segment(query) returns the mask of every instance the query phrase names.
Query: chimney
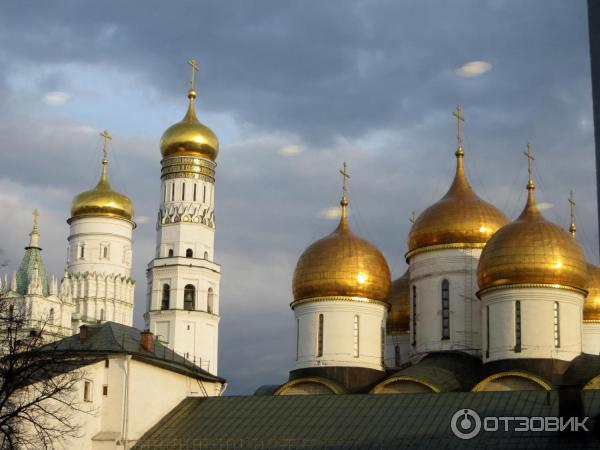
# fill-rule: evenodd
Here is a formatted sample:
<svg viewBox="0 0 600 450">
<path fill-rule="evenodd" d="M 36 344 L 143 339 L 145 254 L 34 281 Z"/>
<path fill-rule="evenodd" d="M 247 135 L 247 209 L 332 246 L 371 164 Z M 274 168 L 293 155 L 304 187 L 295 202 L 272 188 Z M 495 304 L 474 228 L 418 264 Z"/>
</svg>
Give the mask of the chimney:
<svg viewBox="0 0 600 450">
<path fill-rule="evenodd" d="M 79 328 L 80 333 L 79 334 L 80 340 L 82 340 L 82 341 L 88 338 L 90 334 L 89 331 L 89 326 L 87 325 L 81 325 Z"/>
<path fill-rule="evenodd" d="M 154 348 L 153 333 L 146 329 L 140 333 L 140 344 L 142 348 L 150 352 L 154 352 Z"/>
<path fill-rule="evenodd" d="M 86 325 L 82 325 L 79 327 L 80 333 L 79 332 L 80 339 L 81 341 L 85 340 L 91 337 L 98 331 L 99 327 L 97 327 Z"/>
</svg>

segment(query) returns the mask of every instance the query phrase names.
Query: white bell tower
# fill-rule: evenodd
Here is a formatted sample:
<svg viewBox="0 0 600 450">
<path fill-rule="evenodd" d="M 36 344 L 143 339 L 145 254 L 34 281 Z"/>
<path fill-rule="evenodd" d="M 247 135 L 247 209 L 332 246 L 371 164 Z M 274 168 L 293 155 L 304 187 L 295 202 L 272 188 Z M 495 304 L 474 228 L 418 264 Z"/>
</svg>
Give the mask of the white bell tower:
<svg viewBox="0 0 600 450">
<path fill-rule="evenodd" d="M 188 93 L 189 107 L 184 119 L 167 129 L 161 139 L 161 178 L 160 205 L 157 221 L 157 239 L 155 257 L 149 264 L 147 274 L 148 283 L 146 323 L 149 330 L 176 352 L 213 374 L 218 374 L 218 339 L 220 267 L 214 260 L 215 222 L 214 218 L 215 196 L 215 174 L 218 140 L 212 131 L 198 121 L 195 111 L 195 72 L 197 68 L 195 60 L 191 59 L 187 62 L 192 66 L 192 77 L 191 88 Z"/>
</svg>

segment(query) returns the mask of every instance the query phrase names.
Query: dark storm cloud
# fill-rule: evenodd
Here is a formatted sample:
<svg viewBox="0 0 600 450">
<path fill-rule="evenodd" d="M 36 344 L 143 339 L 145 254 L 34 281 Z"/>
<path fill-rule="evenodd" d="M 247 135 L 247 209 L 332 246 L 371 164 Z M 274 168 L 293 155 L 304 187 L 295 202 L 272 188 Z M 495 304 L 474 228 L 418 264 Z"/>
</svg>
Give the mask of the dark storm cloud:
<svg viewBox="0 0 600 450">
<path fill-rule="evenodd" d="M 351 165 L 351 227 L 383 250 L 395 275 L 402 273 L 411 210 L 421 211 L 445 193 L 454 172 L 455 125 L 450 114 L 457 102 L 464 104 L 466 169 L 477 192 L 513 217 L 522 209 L 526 171 L 521 151 L 530 140 L 536 153 L 536 177 L 539 200 L 556 205 L 544 213 L 550 219 L 568 225 L 567 192 L 576 190 L 579 235 L 592 261 L 597 259 L 597 241 L 590 88 L 585 3 L 557 1 L 504 2 L 474 1 L 374 2 L 39 2 L 34 9 L 7 2 L 0 6 L 0 117 L 1 153 L 0 178 L 11 183 L 0 200 L 12 210 L 23 209 L 18 217 L 0 221 L 7 242 L 0 245 L 14 268 L 20 257 L 30 220 L 29 204 L 44 200 L 47 217 L 45 260 L 59 274 L 64 263 L 65 219 L 72 194 L 95 184 L 100 157 L 98 136 L 83 119 L 62 116 L 50 119 L 38 112 L 40 95 L 53 90 L 71 91 L 73 80 L 69 64 L 89 65 L 100 72 L 109 67 L 135 78 L 141 90 L 151 92 L 148 110 L 132 110 L 132 115 L 156 114 L 166 102 L 182 103 L 173 123 L 183 112 L 182 94 L 189 76 L 184 60 L 195 55 L 199 61 L 199 110 L 233 117 L 242 137 L 221 148 L 217 173 L 217 257 L 223 271 L 221 292 L 220 371 L 230 382 L 229 393 L 252 392 L 259 384 L 282 382 L 293 363 L 294 337 L 290 285 L 296 259 L 309 243 L 334 229 L 335 222 L 319 219 L 318 212 L 339 202 L 340 183 L 337 170 L 344 159 Z M 158 138 L 163 129 L 144 136 L 127 135 L 126 123 L 115 137 L 110 170 L 114 185 L 134 200 L 137 216 L 149 218 L 135 230 L 136 325 L 140 326 L 145 303 L 145 265 L 153 254 L 159 178 Z M 492 70 L 478 78 L 459 78 L 453 70 L 474 59 L 492 63 Z M 11 88 L 10 77 L 39 68 L 29 97 Z M 291 143 L 305 150 L 294 156 L 281 156 L 277 151 Z"/>
</svg>

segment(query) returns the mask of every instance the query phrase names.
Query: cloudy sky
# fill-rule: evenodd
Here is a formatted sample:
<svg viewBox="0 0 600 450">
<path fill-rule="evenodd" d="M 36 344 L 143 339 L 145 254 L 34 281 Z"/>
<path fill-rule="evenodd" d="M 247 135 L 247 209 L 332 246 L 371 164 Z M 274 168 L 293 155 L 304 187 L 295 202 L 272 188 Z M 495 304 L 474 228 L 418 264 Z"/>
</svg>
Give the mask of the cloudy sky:
<svg viewBox="0 0 600 450">
<path fill-rule="evenodd" d="M 218 134 L 221 144 L 217 173 L 217 228 L 216 259 L 222 266 L 220 343 L 220 374 L 229 380 L 229 394 L 250 393 L 261 384 L 283 383 L 294 359 L 291 279 L 296 260 L 309 243 L 333 230 L 340 191 L 339 167 L 347 160 L 350 172 L 351 227 L 383 250 L 394 276 L 402 274 L 411 210 L 421 211 L 445 193 L 454 172 L 455 122 L 451 113 L 459 101 L 466 119 L 464 134 L 467 174 L 476 191 L 514 219 L 525 199 L 526 163 L 521 151 L 529 141 L 534 149 L 538 199 L 545 204 L 547 218 L 568 226 L 568 192 L 576 192 L 579 238 L 592 262 L 598 263 L 598 252 L 591 91 L 585 1 L 541 0 L 517 1 L 306 1 L 170 2 L 40 2 L 23 7 L 23 2 L 2 2 L 0 16 L 0 273 L 11 273 L 20 263 L 35 206 L 41 210 L 41 239 L 47 269 L 59 275 L 65 263 L 68 211 L 73 195 L 96 184 L 101 156 L 99 130 L 108 129 L 113 135 L 110 172 L 113 186 L 133 198 L 138 224 L 135 234 L 136 325 L 141 328 L 145 302 L 145 267 L 152 256 L 155 238 L 154 221 L 159 202 L 160 134 L 184 115 L 190 72 L 186 60 L 193 55 L 199 61 L 198 116 Z"/>
</svg>

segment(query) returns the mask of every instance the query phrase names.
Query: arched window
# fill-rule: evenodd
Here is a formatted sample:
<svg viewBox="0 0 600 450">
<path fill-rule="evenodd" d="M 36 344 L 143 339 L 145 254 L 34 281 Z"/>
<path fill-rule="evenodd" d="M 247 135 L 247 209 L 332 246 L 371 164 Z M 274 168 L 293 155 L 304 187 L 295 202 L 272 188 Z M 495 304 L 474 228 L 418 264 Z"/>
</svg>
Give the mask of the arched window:
<svg viewBox="0 0 600 450">
<path fill-rule="evenodd" d="M 175 183 L 172 183 L 171 202 L 172 201 L 174 201 L 175 193 Z"/>
<path fill-rule="evenodd" d="M 450 339 L 449 308 L 449 284 L 448 280 L 443 280 L 441 288 L 442 290 L 441 301 L 442 299 L 442 339 Z"/>
<path fill-rule="evenodd" d="M 323 355 L 323 342 L 324 322 L 324 318 L 323 314 L 319 314 L 318 321 L 318 326 L 317 347 L 317 357 L 322 357 Z"/>
<path fill-rule="evenodd" d="M 169 249 L 168 252 L 168 257 L 173 257 L 174 255 L 173 249 Z"/>
<path fill-rule="evenodd" d="M 108 246 L 104 246 L 103 249 L 103 258 L 108 259 Z"/>
<path fill-rule="evenodd" d="M 359 357 L 359 316 L 355 314 L 354 318 L 353 339 L 353 355 L 355 358 Z"/>
<path fill-rule="evenodd" d="M 383 320 L 381 324 L 380 335 L 380 346 L 381 362 L 382 366 L 385 366 L 385 336 L 386 334 L 385 323 Z"/>
<path fill-rule="evenodd" d="M 555 348 L 559 348 L 560 346 L 560 333 L 559 312 L 559 304 L 558 302 L 554 302 L 554 344 Z"/>
<path fill-rule="evenodd" d="M 162 290 L 161 309 L 164 310 L 169 309 L 170 303 L 170 288 L 169 284 L 164 283 L 163 286 Z"/>
<path fill-rule="evenodd" d="M 185 183 L 182 183 L 182 201 L 186 200 L 185 199 Z"/>
<path fill-rule="evenodd" d="M 204 259 L 207 260 L 208 260 L 208 253 L 206 250 L 204 253 Z"/>
<path fill-rule="evenodd" d="M 193 257 L 193 253 L 192 249 L 188 248 L 186 251 L 186 256 L 187 258 L 191 258 Z"/>
<path fill-rule="evenodd" d="M 214 292 L 212 288 L 210 288 L 208 289 L 207 298 L 207 312 L 212 314 L 213 312 L 214 304 Z"/>
<path fill-rule="evenodd" d="M 100 312 L 100 320 L 103 321 L 105 320 L 105 313 L 104 309 L 101 309 Z"/>
<path fill-rule="evenodd" d="M 206 203 L 206 185 L 203 185 L 203 203 Z"/>
<path fill-rule="evenodd" d="M 296 361 L 298 361 L 299 353 L 299 319 L 296 319 L 296 338 L 297 336 L 296 345 Z"/>
<path fill-rule="evenodd" d="M 416 346 L 417 337 L 417 322 L 416 318 L 417 312 L 417 290 L 415 285 L 413 285 L 412 288 L 412 323 L 413 327 L 412 331 L 413 335 L 412 344 L 414 346 Z"/>
<path fill-rule="evenodd" d="M 516 301 L 515 306 L 515 347 L 514 352 L 521 352 L 521 305 L 520 301 Z"/>
<path fill-rule="evenodd" d="M 82 260 L 85 256 L 85 245 L 83 244 L 81 244 L 80 249 L 80 257 Z"/>
<path fill-rule="evenodd" d="M 55 319 L 55 315 L 54 308 L 51 308 L 49 312 L 49 315 L 48 320 L 50 324 L 54 324 Z"/>
<path fill-rule="evenodd" d="M 194 310 L 195 294 L 195 288 L 193 285 L 189 284 L 185 286 L 184 291 L 184 309 L 187 310 Z"/>
<path fill-rule="evenodd" d="M 193 188 L 193 201 L 195 202 L 197 199 L 197 183 L 194 183 Z"/>
<path fill-rule="evenodd" d="M 486 358 L 489 358 L 490 350 L 490 307 L 488 304 L 486 307 Z"/>
</svg>

